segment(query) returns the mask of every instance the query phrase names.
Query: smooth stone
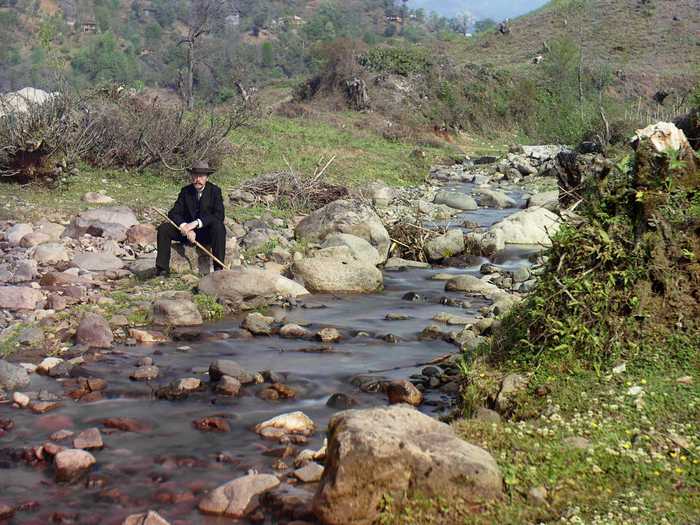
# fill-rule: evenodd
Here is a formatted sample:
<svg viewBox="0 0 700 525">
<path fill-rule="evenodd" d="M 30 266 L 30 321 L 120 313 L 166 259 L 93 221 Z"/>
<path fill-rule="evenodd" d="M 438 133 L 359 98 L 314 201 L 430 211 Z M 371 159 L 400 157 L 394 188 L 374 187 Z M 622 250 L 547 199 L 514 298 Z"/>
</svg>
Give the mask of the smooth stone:
<svg viewBox="0 0 700 525">
<path fill-rule="evenodd" d="M 206 514 L 222 515 L 230 518 L 239 519 L 244 517 L 253 510 L 249 507 L 253 498 L 278 486 L 280 482 L 276 476 L 265 474 L 249 474 L 220 486 L 205 496 L 198 506 L 199 510 Z"/>
<path fill-rule="evenodd" d="M 73 449 L 69 449 L 59 452 L 54 459 L 54 467 L 57 481 L 64 482 L 69 482 L 74 481 L 86 474 L 96 462 L 93 455 L 83 450 Z"/>
</svg>

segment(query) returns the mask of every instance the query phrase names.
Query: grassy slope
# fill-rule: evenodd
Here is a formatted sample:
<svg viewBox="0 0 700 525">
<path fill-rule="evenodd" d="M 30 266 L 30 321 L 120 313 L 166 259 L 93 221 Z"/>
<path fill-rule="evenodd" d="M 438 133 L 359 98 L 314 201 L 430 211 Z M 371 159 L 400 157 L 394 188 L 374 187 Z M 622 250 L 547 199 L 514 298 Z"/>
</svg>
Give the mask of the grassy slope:
<svg viewBox="0 0 700 525">
<path fill-rule="evenodd" d="M 622 70 L 627 77 L 624 88 L 627 94 L 649 95 L 660 89 L 675 85 L 688 85 L 693 75 L 697 80 L 700 64 L 700 11 L 696 0 L 651 0 L 648 7 L 640 7 L 639 0 L 586 0 L 581 18 L 571 5 L 578 3 L 571 0 L 554 0 L 542 8 L 511 22 L 512 33 L 504 36 L 494 32 L 455 44 L 455 53 L 465 63 L 490 64 L 525 71 L 533 69 L 532 58 L 542 52 L 543 44 L 565 35 L 582 43 L 586 63 L 592 65 L 605 64 L 613 70 Z"/>
<path fill-rule="evenodd" d="M 424 178 L 431 163 L 448 158 L 456 149 L 452 146 L 419 146 L 410 143 L 389 141 L 364 127 L 360 116 L 351 114 L 335 114 L 334 123 L 277 117 L 269 117 L 258 122 L 254 126 L 236 131 L 231 138 L 235 153 L 225 161 L 221 170 L 211 180 L 225 189 L 233 188 L 240 181 L 260 174 L 288 169 L 285 160 L 299 173 L 312 173 L 321 158 L 337 157 L 326 173 L 330 180 L 356 188 L 369 180 L 382 180 L 393 185 L 405 185 L 419 182 Z M 57 219 L 66 218 L 89 206 L 80 200 L 87 191 L 103 191 L 119 204 L 127 205 L 139 211 L 152 206 L 167 208 L 172 204 L 184 180 L 168 174 L 158 176 L 151 173 L 138 174 L 116 170 L 95 170 L 85 167 L 78 176 L 70 177 L 57 190 L 35 185 L 20 187 L 12 183 L 0 182 L 0 218 L 15 220 L 37 220 L 45 217 Z M 425 159 L 417 160 L 411 154 L 418 146 L 426 154 Z M 236 210 L 229 211 L 236 217 Z"/>
</svg>

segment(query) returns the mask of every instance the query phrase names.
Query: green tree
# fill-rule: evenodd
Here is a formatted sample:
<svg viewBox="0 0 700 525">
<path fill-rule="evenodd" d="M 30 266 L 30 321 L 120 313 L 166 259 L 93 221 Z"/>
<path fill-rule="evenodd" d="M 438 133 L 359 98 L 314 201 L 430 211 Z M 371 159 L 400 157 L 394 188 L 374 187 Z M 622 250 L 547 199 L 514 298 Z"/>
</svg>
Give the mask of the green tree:
<svg viewBox="0 0 700 525">
<path fill-rule="evenodd" d="M 114 34 L 109 32 L 95 36 L 87 47 L 83 48 L 73 59 L 72 66 L 89 80 L 94 81 L 130 82 L 138 76 L 138 65 L 132 52 L 126 52 L 122 51 Z"/>
<path fill-rule="evenodd" d="M 476 34 L 484 33 L 492 31 L 496 29 L 497 24 L 494 20 L 490 18 L 480 20 L 476 21 L 474 25 L 474 30 Z"/>
<path fill-rule="evenodd" d="M 264 42 L 261 49 L 262 53 L 262 63 L 263 67 L 270 68 L 274 66 L 274 60 L 273 47 L 271 42 Z"/>
</svg>

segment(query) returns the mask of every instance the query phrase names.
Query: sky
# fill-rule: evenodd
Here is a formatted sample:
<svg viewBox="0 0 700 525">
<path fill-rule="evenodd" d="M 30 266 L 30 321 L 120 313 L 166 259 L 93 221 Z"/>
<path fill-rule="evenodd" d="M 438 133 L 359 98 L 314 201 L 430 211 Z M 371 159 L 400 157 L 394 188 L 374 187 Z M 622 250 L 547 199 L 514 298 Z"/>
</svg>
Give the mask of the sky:
<svg viewBox="0 0 700 525">
<path fill-rule="evenodd" d="M 463 12 L 468 11 L 478 19 L 491 18 L 498 21 L 524 14 L 545 4 L 549 0 L 410 0 L 409 5 L 414 8 L 422 7 L 427 11 L 435 11 L 443 15 L 455 15 Z"/>
</svg>

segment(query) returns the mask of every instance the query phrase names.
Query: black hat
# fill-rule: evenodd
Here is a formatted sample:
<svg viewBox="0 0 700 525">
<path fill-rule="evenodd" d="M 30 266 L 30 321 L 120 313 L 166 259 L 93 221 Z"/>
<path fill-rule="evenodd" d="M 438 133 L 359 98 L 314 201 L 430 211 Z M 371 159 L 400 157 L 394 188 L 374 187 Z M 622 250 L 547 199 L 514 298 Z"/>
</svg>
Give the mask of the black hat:
<svg viewBox="0 0 700 525">
<path fill-rule="evenodd" d="M 209 175 L 217 170 L 209 167 L 208 162 L 200 160 L 201 161 L 195 161 L 191 167 L 187 168 L 187 172 L 191 174 L 198 174 Z"/>
</svg>

